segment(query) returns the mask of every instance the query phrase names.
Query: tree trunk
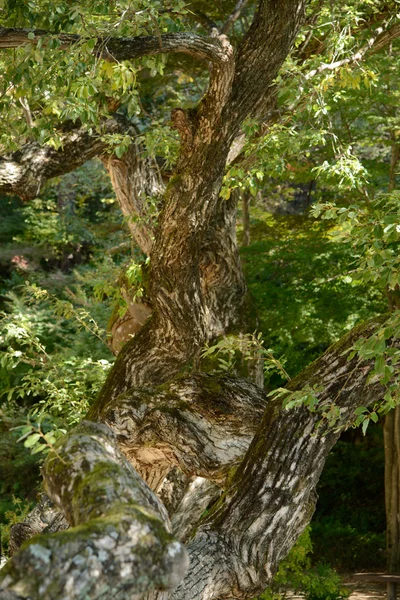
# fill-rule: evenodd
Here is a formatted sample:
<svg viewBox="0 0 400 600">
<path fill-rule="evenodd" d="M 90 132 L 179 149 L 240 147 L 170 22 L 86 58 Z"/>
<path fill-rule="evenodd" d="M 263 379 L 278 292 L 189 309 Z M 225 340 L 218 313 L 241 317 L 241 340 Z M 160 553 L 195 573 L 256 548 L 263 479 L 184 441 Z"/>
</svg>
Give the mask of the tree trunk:
<svg viewBox="0 0 400 600">
<path fill-rule="evenodd" d="M 386 521 L 387 567 L 390 574 L 400 573 L 400 406 L 397 406 L 386 414 L 384 425 L 385 474 L 385 499 Z M 400 155 L 400 149 L 393 132 L 392 134 L 391 157 L 388 191 L 392 192 L 395 188 L 396 182 L 396 171 Z M 386 289 L 390 311 L 400 308 L 400 295 L 398 286 L 394 289 Z M 396 583 L 387 583 L 387 600 L 396 600 Z"/>
<path fill-rule="evenodd" d="M 140 48 L 154 54 L 172 49 L 197 53 L 211 61 L 209 89 L 195 110 L 174 109 L 171 119 L 182 143 L 176 169 L 165 192 L 153 240 L 136 227 L 139 243 L 150 248 L 150 266 L 144 291 L 151 304 L 152 315 L 129 343 L 121 350 L 89 418 L 64 437 L 45 463 L 44 477 L 50 497 L 64 513 L 71 526 L 70 530 L 33 538 L 20 548 L 0 575 L 0 598 L 10 594 L 33 600 L 81 600 L 159 598 L 175 600 L 222 600 L 251 598 L 269 583 L 282 559 L 310 519 L 315 505 L 315 488 L 326 457 L 341 430 L 351 422 L 355 408 L 378 399 L 384 391 L 379 381 L 366 382 L 373 365 L 344 355 L 359 336 L 369 337 L 384 320 L 377 320 L 349 334 L 289 385 L 288 391 L 300 391 L 306 386 L 316 389 L 321 409 L 311 412 L 303 406 L 286 412 L 279 399 L 268 400 L 261 389 L 248 381 L 189 374 L 206 340 L 239 322 L 243 309 L 245 286 L 240 267 L 235 234 L 235 204 L 219 197 L 229 151 L 244 120 L 255 115 L 268 101 L 276 75 L 293 44 L 303 16 L 304 0 L 260 0 L 251 26 L 235 52 L 225 35 L 215 35 L 207 44 L 199 36 L 163 35 L 161 45 L 151 35 L 142 38 Z M 189 489 L 179 505 L 193 514 L 193 525 L 177 520 L 177 530 L 188 540 L 189 567 L 184 547 L 170 535 L 167 511 L 149 486 L 158 489 L 165 473 L 175 467 L 189 477 L 202 477 L 211 483 L 202 502 L 191 502 Z M 136 194 L 135 157 L 128 154 L 124 160 L 107 163 L 123 207 L 135 200 L 134 210 L 142 217 L 141 197 Z M 125 42 L 112 39 L 108 45 L 121 60 L 138 51 L 138 44 Z M 322 414 L 334 405 L 338 411 L 334 432 Z M 211 508 L 206 504 L 218 494 L 217 485 L 224 491 Z"/>
<path fill-rule="evenodd" d="M 334 402 L 339 411 L 334 431 L 321 419 L 321 411 L 310 412 L 305 406 L 288 411 L 282 408 L 281 400 L 268 400 L 258 387 L 245 380 L 198 375 L 156 388 L 133 390 L 107 405 L 97 404 L 91 416 L 111 425 L 127 457 L 132 455 L 138 468 L 144 475 L 147 467 L 140 452 L 145 448 L 164 453 L 165 461 L 176 465 L 191 475 L 204 475 L 221 483 L 226 490 L 208 514 L 193 524 L 195 533 L 188 545 L 190 567 L 181 584 L 167 596 L 164 589 L 177 583 L 187 568 L 184 550 L 161 528 L 160 519 L 169 527 L 165 509 L 117 449 L 116 440 L 107 426 L 84 422 L 59 442 L 54 453 L 47 459 L 44 473 L 48 493 L 64 512 L 72 527 L 69 531 L 34 538 L 19 550 L 0 574 L 0 589 L 33 600 L 103 598 L 106 591 L 115 586 L 115 598 L 170 598 L 174 600 L 222 600 L 251 598 L 265 587 L 275 574 L 278 564 L 312 516 L 316 502 L 315 488 L 327 454 L 342 430 L 352 419 L 357 406 L 369 404 L 382 396 L 384 388 L 378 381 L 366 383 L 373 364 L 355 359 L 347 360 L 348 350 L 359 337 L 369 337 L 385 320 L 378 319 L 350 333 L 290 384 L 288 391 L 301 390 L 305 385 L 324 389 L 318 393 L 319 404 L 326 409 Z M 113 547 L 121 550 L 110 552 L 110 537 L 116 541 Z M 188 536 L 186 524 L 182 535 Z M 260 417 L 266 407 L 260 426 Z"/>
<path fill-rule="evenodd" d="M 250 194 L 247 192 L 242 192 L 242 212 L 243 234 L 243 238 L 242 245 L 246 247 L 250 245 Z"/>
<path fill-rule="evenodd" d="M 400 461 L 400 408 L 398 405 L 385 416 L 384 431 L 385 463 L 385 496 L 386 518 L 387 527 L 386 531 L 387 539 L 387 564 L 388 572 L 394 574 L 400 573 Z M 388 600 L 395 600 L 396 596 L 396 584 L 388 584 L 387 591 Z"/>
</svg>

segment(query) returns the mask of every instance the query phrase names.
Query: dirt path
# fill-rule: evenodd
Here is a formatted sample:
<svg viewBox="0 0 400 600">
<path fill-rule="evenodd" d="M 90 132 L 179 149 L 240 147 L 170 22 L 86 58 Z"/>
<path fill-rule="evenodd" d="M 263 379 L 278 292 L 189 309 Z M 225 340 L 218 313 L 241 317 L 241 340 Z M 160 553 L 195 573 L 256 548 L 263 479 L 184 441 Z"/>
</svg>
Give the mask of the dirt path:
<svg viewBox="0 0 400 600">
<path fill-rule="evenodd" d="M 343 585 L 351 591 L 351 595 L 349 600 L 385 600 L 387 595 L 386 592 L 386 584 L 384 583 L 367 582 L 355 580 L 350 576 L 343 576 Z"/>
<path fill-rule="evenodd" d="M 350 590 L 351 594 L 348 600 L 386 600 L 387 595 L 386 592 L 386 584 L 382 583 L 368 582 L 356 580 L 350 575 L 342 575 L 343 586 Z M 286 596 L 287 600 L 305 600 L 302 596 L 289 591 Z"/>
</svg>

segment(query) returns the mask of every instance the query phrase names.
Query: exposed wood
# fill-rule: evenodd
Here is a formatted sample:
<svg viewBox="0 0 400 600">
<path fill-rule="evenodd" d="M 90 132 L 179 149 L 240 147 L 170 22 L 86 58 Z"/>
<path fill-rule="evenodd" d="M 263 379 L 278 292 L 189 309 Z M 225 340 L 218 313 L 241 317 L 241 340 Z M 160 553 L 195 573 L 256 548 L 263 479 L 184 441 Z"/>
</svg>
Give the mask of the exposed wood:
<svg viewBox="0 0 400 600">
<path fill-rule="evenodd" d="M 357 573 L 351 576 L 355 579 L 382 583 L 391 582 L 396 583 L 400 583 L 400 575 L 393 575 L 386 573 Z"/>
<path fill-rule="evenodd" d="M 248 381 L 202 374 L 197 374 L 153 389 L 143 390 L 133 389 L 103 405 L 96 403 L 90 412 L 89 418 L 106 423 L 116 433 L 120 446 L 150 486 L 155 489 L 174 464 L 189 476 L 202 476 L 221 484 L 225 481 L 229 469 L 241 459 L 249 446 L 267 404 L 267 399 L 260 388 Z M 157 478 L 152 484 L 150 478 Z"/>
</svg>

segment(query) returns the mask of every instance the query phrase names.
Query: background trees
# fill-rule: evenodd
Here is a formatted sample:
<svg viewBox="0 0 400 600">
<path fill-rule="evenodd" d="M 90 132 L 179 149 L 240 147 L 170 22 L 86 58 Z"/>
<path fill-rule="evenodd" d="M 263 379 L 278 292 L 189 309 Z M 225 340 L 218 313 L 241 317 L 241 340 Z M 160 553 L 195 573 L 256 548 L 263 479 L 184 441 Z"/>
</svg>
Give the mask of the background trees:
<svg viewBox="0 0 400 600">
<path fill-rule="evenodd" d="M 173 598 L 251 597 L 270 581 L 279 563 L 310 518 L 315 506 L 315 487 L 328 452 L 342 429 L 356 418 L 364 429 L 397 402 L 397 316 L 380 317 L 350 333 L 269 400 L 249 381 L 200 374 L 212 357 L 233 374 L 255 375 L 260 361 L 285 373 L 270 351 L 262 349 L 257 337 L 242 336 L 255 328 L 236 243 L 235 218 L 238 193 L 263 191 L 264 195 L 320 201 L 313 211 L 323 219 L 317 230 L 327 241 L 333 233 L 352 243 L 347 254 L 331 244 L 321 270 L 321 283 L 311 279 L 309 287 L 342 292 L 347 286 L 366 291 L 361 300 L 315 325 L 318 303 L 305 307 L 295 293 L 290 299 L 295 325 L 281 334 L 269 324 L 263 329 L 282 352 L 293 339 L 298 346 L 287 352 L 297 365 L 288 371 L 293 375 L 361 319 L 381 311 L 380 285 L 393 296 L 397 288 L 396 128 L 390 131 L 391 166 L 374 188 L 368 182 L 368 161 L 381 143 L 374 138 L 369 119 L 358 109 L 381 82 L 374 61 L 394 43 L 400 31 L 394 2 L 331 4 L 269 1 L 216 7 L 205 15 L 203 4 L 90 3 L 49 5 L 40 1 L 9 7 L 0 36 L 6 64 L 2 100 L 4 118 L 16 122 L 3 133 L 4 155 L 0 164 L 0 190 L 34 200 L 46 182 L 100 154 L 135 245 L 129 263 L 122 236 L 99 247 L 112 256 L 102 260 L 98 279 L 83 267 L 80 285 L 68 288 L 63 274 L 60 288 L 67 290 L 68 300 L 31 286 L 30 293 L 64 318 L 73 316 L 100 341 L 104 335 L 93 319 L 91 293 L 117 304 L 109 327 L 113 335 L 112 348 L 119 354 L 96 401 L 90 406 L 89 419 L 111 426 L 120 446 L 150 487 L 161 493 L 162 479 L 175 466 L 188 476 L 201 475 L 224 490 L 219 500 L 215 491 L 203 502 L 182 499 L 186 514 L 191 506 L 196 527 L 188 547 L 192 563 Z M 84 422 L 55 445 L 57 437 L 82 417 L 107 365 L 104 350 L 83 365 L 81 348 L 72 359 L 64 349 L 64 330 L 51 358 L 38 330 L 15 322 L 10 312 L 4 342 L 12 344 L 4 360 L 5 385 L 9 398 L 31 396 L 43 404 L 21 432 L 33 450 L 53 449 L 44 469 L 48 492 L 78 529 L 43 539 L 39 560 L 31 544 L 15 556 L 3 574 L 3 586 L 22 597 L 59 595 L 101 597 L 102 586 L 114 586 L 103 563 L 110 560 L 111 570 L 125 578 L 118 597 L 174 587 L 183 576 L 186 565 L 185 550 L 169 536 L 165 508 L 120 453 L 109 431 L 102 425 Z M 51 241 L 53 263 L 66 271 L 74 264 L 85 263 L 95 247 L 94 230 L 109 231 L 103 176 L 98 174 L 98 208 L 89 225 L 78 218 L 93 209 L 66 186 L 26 207 L 27 234 Z M 130 560 L 115 561 L 99 551 L 107 535 L 115 539 L 114 554 L 133 555 L 143 574 L 140 586 Z M 277 248 L 271 244 L 272 277 L 286 273 L 287 258 L 277 258 Z M 141 563 L 144 531 L 151 531 L 151 561 Z M 19 276 L 31 266 L 22 253 L 13 257 Z M 376 204 L 372 196 L 388 178 L 390 190 Z M 131 487 L 126 507 L 120 506 L 115 490 Z M 333 275 L 324 273 L 336 251 L 340 262 Z M 228 333 L 243 334 L 235 344 L 230 337 L 212 345 L 212 340 Z M 386 154 L 372 162 L 371 172 L 376 179 Z M 276 374 L 270 380 L 271 389 L 282 383 Z M 78 364 L 84 380 L 70 375 Z M 137 529 L 137 536 L 127 535 L 125 527 Z M 269 226 L 276 238 L 276 216 Z M 84 553 L 89 543 L 93 564 Z M 133 330 L 136 336 L 119 349 Z M 387 138 L 386 119 L 380 136 Z M 382 399 L 378 409 L 367 404 Z M 114 273 L 123 263 L 117 284 Z M 306 281 L 295 291 L 305 293 Z M 300 358 L 302 343 L 308 352 Z M 49 328 L 47 316 L 40 327 Z"/>
</svg>

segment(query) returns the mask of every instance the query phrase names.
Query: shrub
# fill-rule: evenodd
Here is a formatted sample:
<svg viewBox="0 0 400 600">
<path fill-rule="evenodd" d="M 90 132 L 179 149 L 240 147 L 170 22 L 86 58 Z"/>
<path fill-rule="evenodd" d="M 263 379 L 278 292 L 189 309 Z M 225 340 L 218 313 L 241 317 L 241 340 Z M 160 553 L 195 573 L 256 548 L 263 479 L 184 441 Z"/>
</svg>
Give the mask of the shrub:
<svg viewBox="0 0 400 600">
<path fill-rule="evenodd" d="M 300 589 L 306 600 L 345 600 L 349 597 L 350 593 L 347 589 L 342 586 L 341 578 L 334 569 L 327 565 L 319 564 L 303 576 L 302 579 Z"/>
</svg>

